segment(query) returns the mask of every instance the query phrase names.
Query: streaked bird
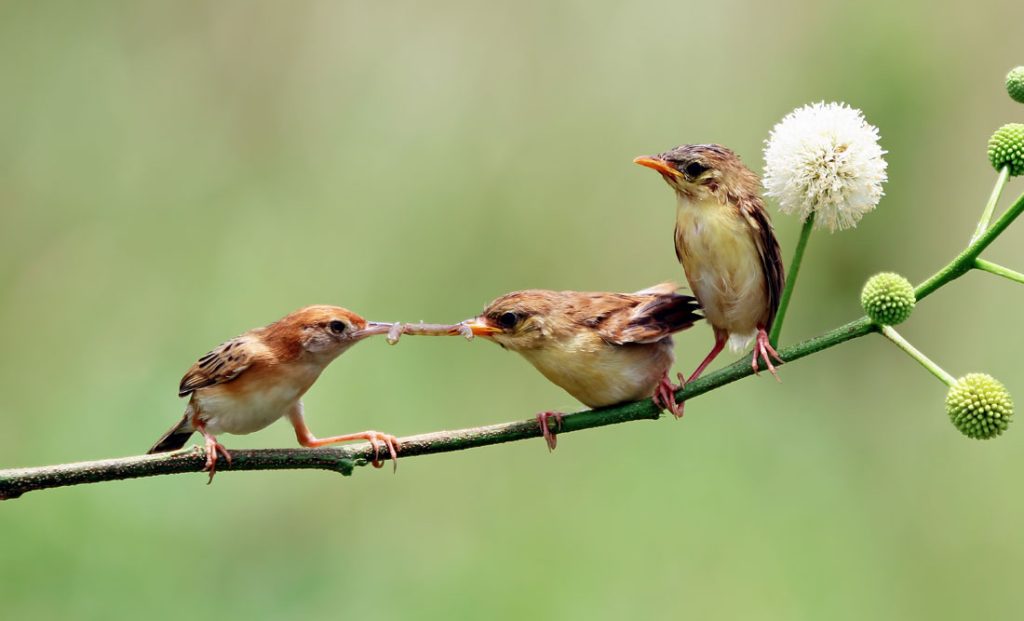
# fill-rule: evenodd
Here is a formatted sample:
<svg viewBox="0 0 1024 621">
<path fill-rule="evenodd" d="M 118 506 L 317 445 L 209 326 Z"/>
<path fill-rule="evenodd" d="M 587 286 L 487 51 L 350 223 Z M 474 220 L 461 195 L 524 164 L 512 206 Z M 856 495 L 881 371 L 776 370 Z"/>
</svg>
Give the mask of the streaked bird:
<svg viewBox="0 0 1024 621">
<path fill-rule="evenodd" d="M 679 417 L 680 411 L 674 396 L 675 386 L 667 377 L 674 360 L 672 334 L 688 328 L 701 318 L 696 298 L 678 293 L 676 284 L 664 283 L 636 293 L 623 293 L 529 290 L 506 294 L 489 303 L 480 315 L 465 322 L 475 335 L 483 337 L 523 356 L 549 380 L 589 407 L 601 407 L 653 397 L 657 405 Z M 556 447 L 556 438 L 549 425 L 549 417 L 561 424 L 561 413 L 548 411 L 537 414 L 538 421 L 550 449 Z"/>
<path fill-rule="evenodd" d="M 782 362 L 767 335 L 778 308 L 785 278 L 779 246 L 760 194 L 758 176 L 743 164 L 735 153 L 720 144 L 682 145 L 659 155 L 637 157 L 634 162 L 659 172 L 676 194 L 675 250 L 693 292 L 701 304 L 705 317 L 714 330 L 715 346 L 686 381 L 696 380 L 728 343 L 735 352 L 754 344 L 751 366 L 756 374 L 759 370 L 758 357 L 762 358 L 770 372 L 778 379 L 772 359 Z"/>
<path fill-rule="evenodd" d="M 381 467 L 380 448 L 384 446 L 394 462 L 400 446 L 394 436 L 373 431 L 321 438 L 314 436 L 305 423 L 301 398 L 331 362 L 355 344 L 371 335 L 388 333 L 393 324 L 370 322 L 345 308 L 319 305 L 302 308 L 267 326 L 251 330 L 222 344 L 199 359 L 180 381 L 179 397 L 190 396 L 183 418 L 147 452 L 156 453 L 177 450 L 185 445 L 194 432 L 199 432 L 205 438 L 206 468 L 212 482 L 219 452 L 230 465 L 231 455 L 215 438 L 220 433 L 247 434 L 260 430 L 285 416 L 294 428 L 298 443 L 305 447 L 317 447 L 354 440 L 368 440 L 374 448 L 373 466 Z"/>
</svg>

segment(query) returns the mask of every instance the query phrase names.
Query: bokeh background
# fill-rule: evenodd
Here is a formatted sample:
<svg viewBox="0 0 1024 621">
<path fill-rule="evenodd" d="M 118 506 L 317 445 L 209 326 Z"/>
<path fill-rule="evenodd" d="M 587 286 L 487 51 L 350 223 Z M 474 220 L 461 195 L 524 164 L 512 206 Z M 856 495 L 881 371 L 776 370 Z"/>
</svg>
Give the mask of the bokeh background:
<svg viewBox="0 0 1024 621">
<path fill-rule="evenodd" d="M 976 1 L 969 11 L 921 0 L 898 3 L 529 1 L 507 3 L 435 2 L 4 2 L 0 17 L 0 468 L 138 454 L 181 415 L 176 382 L 198 355 L 227 338 L 310 303 L 341 304 L 377 320 L 459 321 L 502 292 L 529 287 L 630 290 L 682 275 L 672 251 L 673 197 L 660 178 L 629 160 L 685 142 L 721 141 L 759 171 L 763 138 L 784 113 L 809 101 L 842 100 L 862 109 L 881 132 L 891 179 L 881 206 L 853 232 L 814 235 L 783 340 L 806 338 L 859 315 L 859 286 L 873 272 L 892 268 L 920 282 L 967 242 L 994 179 L 984 149 L 993 128 L 1024 116 L 1002 89 L 1006 70 L 1024 62 L 1024 3 Z M 608 619 L 628 617 L 799 619 L 1017 619 L 1022 608 L 1024 431 L 983 443 L 962 438 L 944 417 L 944 387 L 884 340 L 870 336 L 784 368 L 782 383 L 752 378 L 692 401 L 684 420 L 635 423 L 566 436 L 551 456 L 540 440 L 404 461 L 398 471 L 361 469 L 351 479 L 324 472 L 222 473 L 210 488 L 199 473 L 36 493 L 0 505 L 0 594 L 5 618 L 141 618 Z M 483 341 L 408 338 L 392 349 L 381 340 L 364 344 L 335 363 L 305 399 L 310 425 L 322 436 L 371 428 L 405 434 L 526 418 L 540 409 L 580 407 L 521 360 Z M 929 297 L 902 332 L 952 372 L 989 371 L 1023 399 L 1021 287 L 977 272 Z M 289 426 L 279 423 L 253 436 L 224 438 L 229 448 L 294 446 Z M 676 339 L 680 368 L 691 369 L 712 343 L 704 326 Z M 1024 225 L 1018 225 L 986 255 L 993 260 L 1024 268 Z M 799 223 L 774 216 L 787 261 Z"/>
</svg>

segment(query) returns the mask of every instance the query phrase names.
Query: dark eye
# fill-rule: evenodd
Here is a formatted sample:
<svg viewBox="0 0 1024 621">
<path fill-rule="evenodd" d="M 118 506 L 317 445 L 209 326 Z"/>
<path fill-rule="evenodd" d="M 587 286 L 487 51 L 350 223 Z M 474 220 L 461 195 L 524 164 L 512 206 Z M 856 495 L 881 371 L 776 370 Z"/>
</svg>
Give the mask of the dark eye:
<svg viewBox="0 0 1024 621">
<path fill-rule="evenodd" d="M 497 317 L 497 322 L 500 327 L 507 330 L 515 327 L 519 320 L 519 318 L 517 314 L 513 312 L 506 312 Z"/>
<path fill-rule="evenodd" d="M 707 170 L 707 167 L 698 162 L 694 161 L 687 164 L 684 168 L 684 172 L 688 177 L 692 178 L 696 178 L 698 177 Z"/>
<path fill-rule="evenodd" d="M 345 323 L 339 320 L 332 320 L 328 325 L 329 329 L 333 332 L 337 334 L 344 333 L 347 327 Z"/>
</svg>

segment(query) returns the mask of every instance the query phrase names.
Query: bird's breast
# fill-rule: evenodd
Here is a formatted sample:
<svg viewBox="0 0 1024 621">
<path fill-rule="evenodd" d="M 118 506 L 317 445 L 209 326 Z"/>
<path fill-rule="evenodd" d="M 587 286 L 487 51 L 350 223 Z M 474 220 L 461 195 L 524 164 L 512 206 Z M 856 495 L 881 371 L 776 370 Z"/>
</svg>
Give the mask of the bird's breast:
<svg viewBox="0 0 1024 621">
<path fill-rule="evenodd" d="M 587 341 L 582 343 L 572 341 L 552 346 L 519 352 L 549 380 L 589 407 L 601 407 L 648 398 L 652 395 L 659 379 L 672 365 L 674 359 L 671 338 L 655 343 L 627 345 L 612 345 L 601 341 L 596 344 L 589 339 L 575 339 Z"/>
<path fill-rule="evenodd" d="M 319 374 L 319 368 L 307 368 L 308 365 L 276 365 L 262 368 L 250 369 L 234 381 L 197 390 L 193 398 L 199 407 L 200 417 L 205 421 L 211 433 L 227 432 L 233 434 L 247 434 L 263 429 L 286 414 L 299 400 L 317 378 Z"/>
<path fill-rule="evenodd" d="M 675 238 L 676 249 L 691 288 L 701 304 L 706 318 L 715 328 L 742 335 L 754 332 L 767 318 L 768 306 L 765 278 L 760 255 L 746 221 L 736 210 L 713 199 L 695 202 L 680 198 L 678 205 Z"/>
</svg>

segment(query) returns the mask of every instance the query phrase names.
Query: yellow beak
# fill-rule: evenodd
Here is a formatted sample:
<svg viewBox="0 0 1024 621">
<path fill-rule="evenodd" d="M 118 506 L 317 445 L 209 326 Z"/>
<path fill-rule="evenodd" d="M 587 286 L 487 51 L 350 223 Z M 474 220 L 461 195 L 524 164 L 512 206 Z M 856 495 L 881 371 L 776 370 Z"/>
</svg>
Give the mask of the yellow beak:
<svg viewBox="0 0 1024 621">
<path fill-rule="evenodd" d="M 635 163 L 650 168 L 664 175 L 669 175 L 677 177 L 682 177 L 683 175 L 666 161 L 656 156 L 639 156 L 632 161 Z"/>
</svg>

